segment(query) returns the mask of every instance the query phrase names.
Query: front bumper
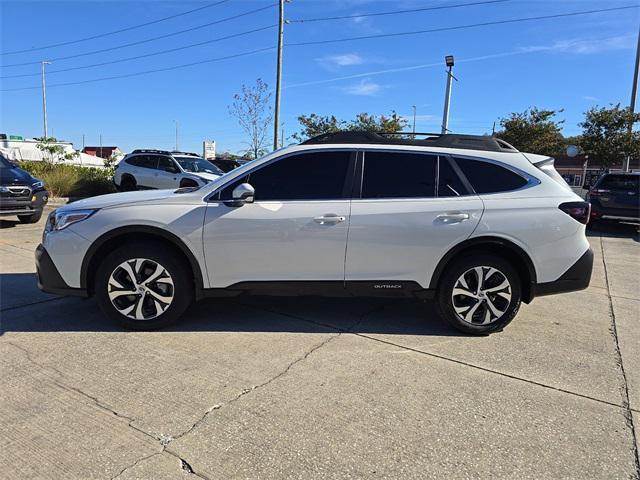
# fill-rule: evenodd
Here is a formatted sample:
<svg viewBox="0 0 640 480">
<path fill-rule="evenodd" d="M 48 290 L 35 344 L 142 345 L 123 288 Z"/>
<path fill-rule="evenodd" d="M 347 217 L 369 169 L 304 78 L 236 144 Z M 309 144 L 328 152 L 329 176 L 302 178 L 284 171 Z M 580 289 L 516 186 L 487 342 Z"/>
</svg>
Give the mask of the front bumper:
<svg viewBox="0 0 640 480">
<path fill-rule="evenodd" d="M 44 247 L 41 243 L 37 248 L 35 254 L 35 259 L 39 289 L 45 292 L 60 295 L 70 295 L 84 297 L 88 297 L 87 290 L 82 288 L 74 288 L 67 285 Z"/>
<path fill-rule="evenodd" d="M 32 215 L 42 210 L 48 201 L 48 191 L 42 190 L 32 194 L 26 198 L 19 197 L 21 198 L 4 197 L 0 198 L 0 216 L 7 215 Z"/>
<path fill-rule="evenodd" d="M 589 248 L 568 270 L 555 281 L 536 284 L 533 289 L 534 296 L 543 296 L 582 290 L 587 288 L 590 282 L 593 265 L 593 251 Z"/>
</svg>

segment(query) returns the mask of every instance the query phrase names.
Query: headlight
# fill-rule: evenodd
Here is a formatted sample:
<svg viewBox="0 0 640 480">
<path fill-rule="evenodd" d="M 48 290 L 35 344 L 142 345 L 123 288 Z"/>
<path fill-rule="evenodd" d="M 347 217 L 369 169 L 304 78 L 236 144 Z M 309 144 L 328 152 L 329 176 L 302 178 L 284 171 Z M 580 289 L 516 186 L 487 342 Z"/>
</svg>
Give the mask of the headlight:
<svg viewBox="0 0 640 480">
<path fill-rule="evenodd" d="M 37 180 L 33 182 L 31 186 L 32 186 L 33 189 L 39 189 L 44 188 L 44 183 L 42 180 L 36 179 L 34 180 Z"/>
<path fill-rule="evenodd" d="M 56 230 L 61 230 L 73 224 L 84 220 L 92 215 L 97 210 L 93 209 L 85 209 L 81 210 L 68 210 L 62 211 L 54 210 L 49 216 L 45 228 L 45 232 Z"/>
</svg>

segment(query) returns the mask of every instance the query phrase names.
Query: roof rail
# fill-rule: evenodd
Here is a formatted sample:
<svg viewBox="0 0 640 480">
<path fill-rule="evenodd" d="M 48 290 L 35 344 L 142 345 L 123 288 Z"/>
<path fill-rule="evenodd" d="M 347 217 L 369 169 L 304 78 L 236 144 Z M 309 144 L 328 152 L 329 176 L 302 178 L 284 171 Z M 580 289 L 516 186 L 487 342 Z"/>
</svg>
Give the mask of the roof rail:
<svg viewBox="0 0 640 480">
<path fill-rule="evenodd" d="M 329 144 L 357 144 L 361 143 L 378 144 L 424 146 L 478 150 L 500 152 L 518 152 L 516 148 L 505 142 L 492 136 L 481 135 L 445 134 L 430 133 L 394 132 L 342 131 L 324 134 L 308 139 L 300 144 L 306 145 Z M 418 139 L 418 136 L 427 138 Z"/>
<path fill-rule="evenodd" d="M 180 151 L 176 150 L 173 150 L 169 153 L 173 154 L 177 154 L 185 156 L 189 156 L 200 157 L 197 153 Z"/>
<path fill-rule="evenodd" d="M 165 154 L 170 154 L 172 153 L 166 150 L 150 149 L 137 149 L 133 151 L 132 150 L 131 154 L 146 153 Z"/>
</svg>

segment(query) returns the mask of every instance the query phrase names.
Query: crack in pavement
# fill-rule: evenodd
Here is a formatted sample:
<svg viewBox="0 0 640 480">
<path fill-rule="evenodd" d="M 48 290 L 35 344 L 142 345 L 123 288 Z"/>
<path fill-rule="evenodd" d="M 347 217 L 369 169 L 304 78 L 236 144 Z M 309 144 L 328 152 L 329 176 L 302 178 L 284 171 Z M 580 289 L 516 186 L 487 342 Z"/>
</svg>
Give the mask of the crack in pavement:
<svg viewBox="0 0 640 480">
<path fill-rule="evenodd" d="M 249 305 L 241 304 L 250 308 L 259 309 L 288 317 L 338 331 L 342 333 L 351 334 L 369 340 L 385 344 L 416 353 L 425 355 L 446 361 L 498 375 L 511 379 L 578 397 L 622 409 L 626 406 L 580 393 L 546 384 L 533 380 L 502 372 L 468 362 L 461 360 L 403 345 L 364 334 L 352 331 L 354 326 L 347 329 L 337 326 L 311 320 L 298 316 L 271 309 L 260 308 Z M 635 409 L 629 409 L 635 411 Z"/>
<path fill-rule="evenodd" d="M 605 282 L 609 299 L 609 312 L 611 323 L 610 331 L 614 341 L 615 351 L 622 378 L 621 392 L 622 396 L 624 416 L 633 440 L 633 451 L 636 471 L 635 478 L 640 480 L 640 460 L 638 448 L 638 436 L 637 436 L 630 404 L 628 382 L 624 366 L 619 340 L 615 313 L 613 303 L 611 296 L 610 286 L 607 267 L 605 260 L 605 251 L 603 237 L 600 235 L 600 246 L 602 253 L 602 261 L 604 268 L 604 272 Z"/>
<path fill-rule="evenodd" d="M 262 383 L 243 390 L 235 397 L 228 402 L 211 406 L 191 427 L 174 437 L 162 435 L 156 436 L 139 428 L 132 424 L 134 419 L 120 413 L 94 396 L 89 394 L 78 388 L 61 382 L 52 376 L 45 373 L 55 384 L 61 388 L 75 392 L 89 399 L 98 407 L 127 422 L 127 426 L 143 434 L 160 443 L 161 450 L 139 458 L 133 463 L 124 467 L 112 480 L 120 476 L 126 471 L 134 467 L 141 462 L 152 457 L 166 452 L 179 460 L 184 471 L 206 480 L 211 480 L 203 474 L 196 472 L 190 464 L 176 452 L 167 447 L 174 440 L 178 439 L 190 433 L 206 420 L 210 413 L 224 406 L 235 402 L 249 393 L 267 386 L 288 373 L 297 364 L 307 359 L 310 355 L 344 333 L 339 332 L 330 336 L 307 351 L 303 355 L 289 363 L 284 370 Z M 34 360 L 28 350 L 12 342 L 5 342 L 24 353 L 28 361 L 45 372 L 49 369 L 64 378 L 66 375 L 54 367 L 42 364 Z M 366 316 L 379 310 L 384 309 L 387 305 L 381 305 L 362 314 L 349 328 L 350 330 L 363 321 Z"/>
<path fill-rule="evenodd" d="M 183 469 L 196 476 L 205 480 L 210 480 L 209 478 L 194 471 L 186 460 L 181 457 L 175 452 L 167 450 L 162 436 L 156 436 L 132 424 L 134 419 L 118 412 L 113 408 L 106 404 L 96 397 L 74 386 L 66 384 L 46 373 L 47 370 L 52 371 L 62 377 L 67 377 L 63 373 L 54 367 L 42 364 L 34 360 L 28 350 L 12 342 L 6 341 L 6 343 L 21 351 L 30 363 L 41 369 L 51 380 L 54 384 L 63 389 L 77 393 L 90 400 L 99 408 L 127 422 L 128 427 L 156 441 L 160 442 L 161 450 L 152 454 L 143 456 L 124 468 L 119 474 L 111 479 L 115 478 L 145 459 L 165 452 L 177 458 L 181 463 Z"/>
</svg>

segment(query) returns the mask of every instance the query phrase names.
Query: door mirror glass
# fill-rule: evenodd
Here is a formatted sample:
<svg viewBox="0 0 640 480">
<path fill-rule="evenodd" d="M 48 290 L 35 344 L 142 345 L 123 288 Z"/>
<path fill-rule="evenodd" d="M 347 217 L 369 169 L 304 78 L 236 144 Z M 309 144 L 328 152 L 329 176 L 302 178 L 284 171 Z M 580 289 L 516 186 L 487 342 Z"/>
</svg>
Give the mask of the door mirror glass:
<svg viewBox="0 0 640 480">
<path fill-rule="evenodd" d="M 251 184 L 247 183 L 242 183 L 233 189 L 232 194 L 232 199 L 228 201 L 225 201 L 225 205 L 237 207 L 244 205 L 246 203 L 253 203 L 255 198 L 255 192 L 254 188 Z"/>
</svg>

